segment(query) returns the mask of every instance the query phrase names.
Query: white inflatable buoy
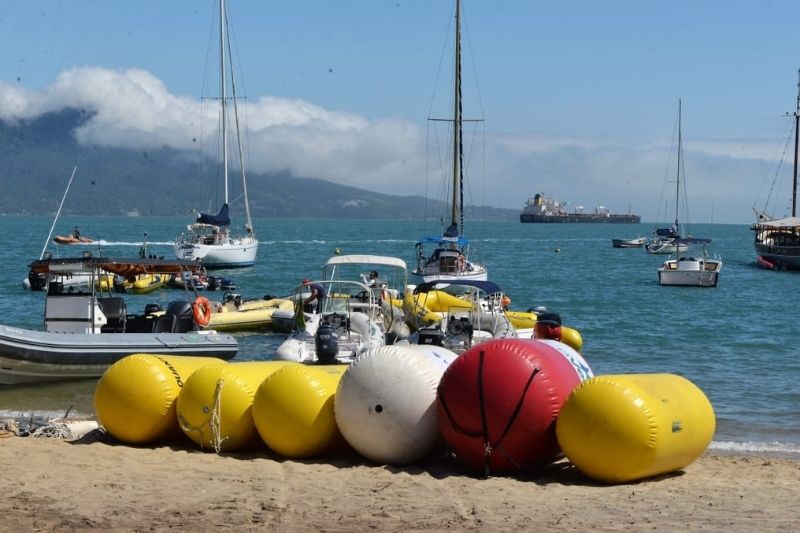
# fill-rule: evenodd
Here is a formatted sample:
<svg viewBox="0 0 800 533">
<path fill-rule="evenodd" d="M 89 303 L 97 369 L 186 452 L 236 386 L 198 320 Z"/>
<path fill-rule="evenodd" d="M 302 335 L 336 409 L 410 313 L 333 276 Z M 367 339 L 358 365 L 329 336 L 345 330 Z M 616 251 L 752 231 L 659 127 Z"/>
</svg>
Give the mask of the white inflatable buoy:
<svg viewBox="0 0 800 533">
<path fill-rule="evenodd" d="M 456 355 L 439 347 L 415 347 L 394 345 L 374 348 L 359 356 L 346 371 L 339 384 L 334 401 L 335 418 L 340 431 L 348 443 L 363 456 L 377 463 L 399 465 L 409 464 L 431 452 L 440 441 L 435 404 L 437 388 L 442 375 Z"/>
</svg>

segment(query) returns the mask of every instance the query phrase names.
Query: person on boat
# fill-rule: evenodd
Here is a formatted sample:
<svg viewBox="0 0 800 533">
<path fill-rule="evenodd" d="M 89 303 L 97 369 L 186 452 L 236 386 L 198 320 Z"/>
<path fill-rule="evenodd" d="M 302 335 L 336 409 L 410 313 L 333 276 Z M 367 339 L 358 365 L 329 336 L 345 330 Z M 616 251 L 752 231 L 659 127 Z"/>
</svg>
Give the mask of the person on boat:
<svg viewBox="0 0 800 533">
<path fill-rule="evenodd" d="M 80 231 L 78 226 L 76 226 L 73 231 L 73 237 L 76 239 L 80 240 Z"/>
<path fill-rule="evenodd" d="M 322 304 L 326 294 L 325 288 L 319 283 L 313 283 L 307 278 L 303 278 L 302 284 L 308 286 L 310 293 L 309 297 L 305 299 L 303 303 L 305 312 L 313 312 L 314 307 L 316 307 L 318 313 L 322 310 Z"/>
<path fill-rule="evenodd" d="M 379 283 L 379 274 L 376 270 L 372 270 L 369 274 L 368 279 L 368 285 L 371 287 L 377 287 Z"/>
</svg>

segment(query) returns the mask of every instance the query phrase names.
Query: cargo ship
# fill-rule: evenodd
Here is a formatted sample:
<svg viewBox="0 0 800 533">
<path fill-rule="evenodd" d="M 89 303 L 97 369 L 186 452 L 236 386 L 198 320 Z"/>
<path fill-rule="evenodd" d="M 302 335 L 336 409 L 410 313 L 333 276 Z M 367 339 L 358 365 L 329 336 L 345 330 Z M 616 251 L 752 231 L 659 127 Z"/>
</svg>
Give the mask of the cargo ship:
<svg viewBox="0 0 800 533">
<path fill-rule="evenodd" d="M 641 217 L 632 213 L 622 214 L 613 214 L 604 206 L 598 205 L 593 212 L 586 212 L 582 206 L 577 206 L 573 212 L 567 212 L 566 203 L 561 203 L 539 192 L 534 197 L 527 200 L 520 216 L 520 222 L 525 223 L 617 223 L 636 224 L 641 222 Z"/>
</svg>

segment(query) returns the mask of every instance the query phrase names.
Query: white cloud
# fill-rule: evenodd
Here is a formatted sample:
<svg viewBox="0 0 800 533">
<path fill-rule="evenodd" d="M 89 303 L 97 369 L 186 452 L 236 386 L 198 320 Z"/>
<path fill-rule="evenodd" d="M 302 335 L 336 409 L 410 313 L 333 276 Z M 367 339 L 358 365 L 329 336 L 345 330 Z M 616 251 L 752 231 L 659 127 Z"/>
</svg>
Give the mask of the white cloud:
<svg viewBox="0 0 800 533">
<path fill-rule="evenodd" d="M 315 177 L 382 193 L 439 197 L 441 188 L 433 183 L 442 172 L 426 161 L 425 133 L 413 122 L 399 119 L 370 119 L 356 113 L 332 111 L 302 100 L 264 96 L 244 103 L 239 113 L 247 127 L 248 163 L 254 172 L 289 171 L 296 176 Z M 470 203 L 520 209 L 526 198 L 541 190 L 573 205 L 581 204 L 590 209 L 600 203 L 617 212 L 631 209 L 647 220 L 657 219 L 665 185 L 672 177 L 669 141 L 658 143 L 538 134 L 502 135 L 488 133 L 486 138 L 485 161 L 471 161 L 470 191 L 467 197 Z M 170 93 L 161 80 L 141 69 L 115 70 L 98 67 L 84 67 L 64 71 L 49 88 L 37 92 L 0 82 L 0 119 L 10 124 L 67 108 L 85 109 L 92 117 L 73 133 L 81 144 L 138 149 L 166 147 L 191 151 L 210 143 L 210 133 L 216 129 L 217 111 L 215 102 Z M 783 146 L 777 141 L 760 139 L 686 139 L 686 168 L 690 200 L 698 220 L 708 220 L 713 209 L 718 222 L 748 222 L 758 187 L 773 170 Z M 426 165 L 431 177 L 426 179 Z"/>
</svg>

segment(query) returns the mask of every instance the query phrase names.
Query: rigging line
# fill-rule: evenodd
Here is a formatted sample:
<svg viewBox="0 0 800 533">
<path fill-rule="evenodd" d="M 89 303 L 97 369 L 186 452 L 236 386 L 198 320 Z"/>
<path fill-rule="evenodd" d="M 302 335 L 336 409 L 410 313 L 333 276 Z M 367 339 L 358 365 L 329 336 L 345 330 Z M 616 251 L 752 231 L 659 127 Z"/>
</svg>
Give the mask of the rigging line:
<svg viewBox="0 0 800 533">
<path fill-rule="evenodd" d="M 72 172 L 65 191 L 61 201 L 55 217 L 52 224 L 40 256 L 40 261 L 44 256 L 44 254 L 52 236 L 53 231 L 61 212 L 63 206 L 77 170 L 77 166 L 75 166 Z"/>
<path fill-rule="evenodd" d="M 480 111 L 481 121 L 485 116 L 477 73 L 478 71 L 475 62 L 475 56 L 472 52 L 473 48 L 472 48 L 469 28 L 467 22 L 467 18 L 464 14 L 465 9 L 462 5 L 462 11 L 461 22 L 464 29 L 463 32 L 465 34 L 469 52 L 468 54 L 471 63 L 478 105 Z"/>
</svg>

